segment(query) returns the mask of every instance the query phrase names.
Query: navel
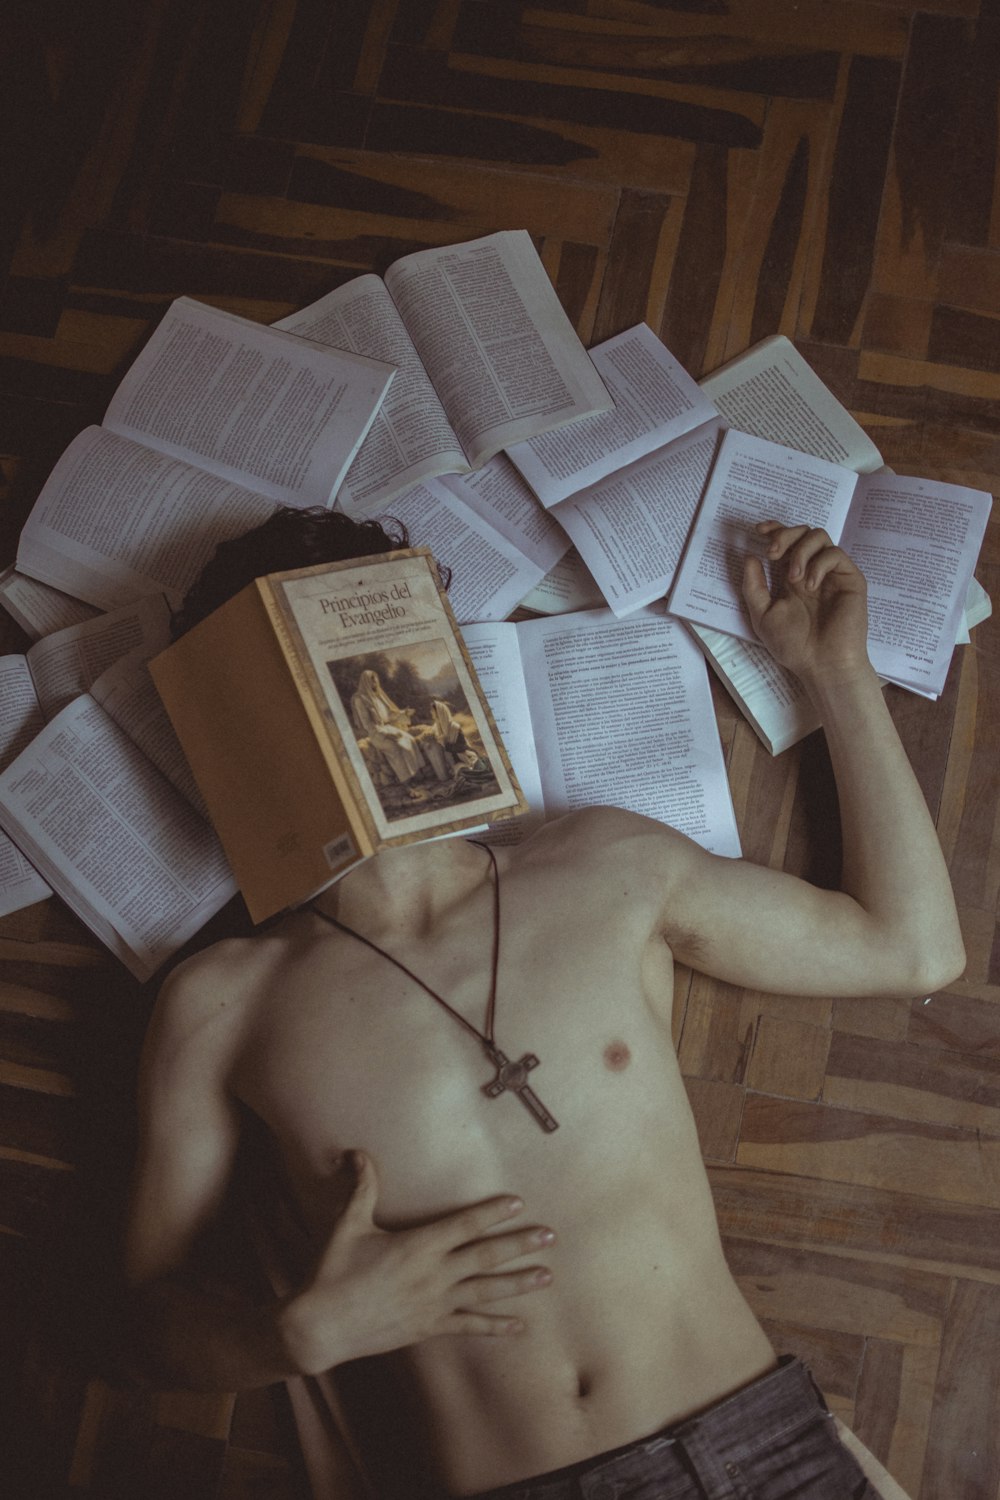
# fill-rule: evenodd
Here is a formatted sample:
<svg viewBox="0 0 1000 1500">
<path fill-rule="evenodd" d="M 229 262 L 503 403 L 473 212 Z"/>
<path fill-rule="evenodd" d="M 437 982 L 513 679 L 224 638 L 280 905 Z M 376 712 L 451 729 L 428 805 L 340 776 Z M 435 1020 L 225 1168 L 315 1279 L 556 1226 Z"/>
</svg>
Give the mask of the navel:
<svg viewBox="0 0 1000 1500">
<path fill-rule="evenodd" d="M 623 1040 L 615 1039 L 607 1044 L 603 1053 L 603 1058 L 605 1065 L 609 1070 L 619 1072 L 624 1070 L 631 1063 L 631 1051 Z"/>
</svg>

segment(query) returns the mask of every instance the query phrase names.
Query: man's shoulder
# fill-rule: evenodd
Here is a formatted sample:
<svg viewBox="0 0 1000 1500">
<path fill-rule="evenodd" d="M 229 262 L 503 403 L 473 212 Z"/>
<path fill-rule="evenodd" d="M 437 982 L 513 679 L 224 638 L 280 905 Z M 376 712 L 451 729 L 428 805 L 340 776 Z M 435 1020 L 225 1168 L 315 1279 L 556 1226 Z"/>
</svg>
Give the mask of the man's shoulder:
<svg viewBox="0 0 1000 1500">
<path fill-rule="evenodd" d="M 526 851 L 535 851 L 547 857 L 559 859 L 577 859 L 585 854 L 599 853 L 603 859 L 615 852 L 636 855 L 641 851 L 655 852 L 662 856 L 670 850 L 686 845 L 690 842 L 678 831 L 646 816 L 619 807 L 595 805 L 573 811 L 547 824 L 521 847 Z"/>
<path fill-rule="evenodd" d="M 655 903 L 667 898 L 675 881 L 683 879 L 692 842 L 676 830 L 640 814 L 609 806 L 594 806 L 574 811 L 545 825 L 512 852 L 512 863 L 524 877 L 563 883 L 570 880 L 579 893 L 589 884 L 606 892 L 608 880 L 625 881 L 634 899 L 644 889 Z"/>
<path fill-rule="evenodd" d="M 259 999 L 265 993 L 286 946 L 277 934 L 223 939 L 187 958 L 175 967 L 160 986 L 153 1018 L 153 1028 L 161 1037 L 169 1036 L 178 1044 L 197 1033 L 202 1043 L 211 1035 L 220 1039 L 239 1032 Z"/>
</svg>

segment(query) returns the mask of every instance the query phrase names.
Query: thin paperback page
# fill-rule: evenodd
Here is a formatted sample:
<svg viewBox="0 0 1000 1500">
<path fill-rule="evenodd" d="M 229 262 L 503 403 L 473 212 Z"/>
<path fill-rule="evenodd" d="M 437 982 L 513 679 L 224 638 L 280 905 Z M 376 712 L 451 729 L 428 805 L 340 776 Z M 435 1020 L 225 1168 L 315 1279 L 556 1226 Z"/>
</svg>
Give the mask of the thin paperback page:
<svg viewBox="0 0 1000 1500">
<path fill-rule="evenodd" d="M 728 423 L 742 431 L 812 454 L 865 474 L 881 468 L 883 459 L 872 441 L 787 338 L 779 335 L 765 340 L 699 382 L 703 392 L 710 397 Z"/>
<path fill-rule="evenodd" d="M 46 899 L 52 894 L 52 890 L 5 832 L 0 829 L 0 918 Z"/>
<path fill-rule="evenodd" d="M 27 656 L 45 719 L 49 719 L 74 698 L 85 692 L 106 669 L 125 656 L 148 658 L 166 647 L 170 640 L 170 610 L 163 595 L 150 595 L 140 600 L 49 636 L 31 648 Z"/>
<path fill-rule="evenodd" d="M 51 634 L 94 617 L 99 611 L 93 606 L 20 573 L 11 565 L 0 573 L 0 604 L 33 642 Z"/>
<path fill-rule="evenodd" d="M 555 507 L 552 513 L 570 537 L 616 615 L 624 616 L 663 597 L 670 589 L 721 439 L 718 418 Z"/>
<path fill-rule="evenodd" d="M 764 745 L 773 756 L 817 729 L 821 720 L 799 679 L 774 659 L 762 644 L 742 640 L 688 621 L 688 628 L 703 647 L 709 664 L 719 677 Z"/>
<path fill-rule="evenodd" d="M 112 398 L 103 426 L 235 483 L 245 484 L 274 500 L 295 506 L 328 505 L 346 473 L 395 373 L 389 366 L 261 325 L 183 297 L 171 306 Z"/>
<path fill-rule="evenodd" d="M 491 825 L 486 842 L 504 845 L 517 843 L 537 827 L 543 816 L 543 800 L 535 742 L 520 656 L 517 627 L 509 623 L 484 622 L 465 626 L 462 633 L 477 675 L 528 806 L 528 812 L 520 817 L 503 820 Z"/>
<path fill-rule="evenodd" d="M 743 562 L 749 552 L 761 557 L 767 574 L 766 543 L 754 530 L 756 523 L 766 519 L 825 528 L 835 541 L 840 535 L 857 480 L 855 474 L 841 466 L 731 429 L 725 436 L 669 600 L 670 612 L 752 642 L 757 640 L 742 598 Z"/>
<path fill-rule="evenodd" d="M 427 546 L 438 563 L 451 569 L 452 576 L 448 591 L 449 602 L 458 622 L 505 619 L 526 592 L 540 580 L 544 571 L 465 506 L 440 480 L 430 480 L 397 497 L 392 506 L 393 516 L 405 525 L 412 546 Z"/>
<path fill-rule="evenodd" d="M 547 513 L 514 466 L 504 454 L 498 454 L 477 471 L 464 476 L 445 476 L 441 482 L 465 504 L 546 573 L 554 566 L 570 547 L 569 538 L 555 519 Z"/>
<path fill-rule="evenodd" d="M 737 857 L 741 850 L 705 662 L 681 623 L 649 608 L 620 621 L 609 610 L 521 622 L 518 628 L 547 818 L 590 805 L 610 805 L 641 813 L 678 829 L 714 853 Z"/>
<path fill-rule="evenodd" d="M 576 548 L 572 546 L 560 560 L 520 602 L 521 607 L 541 615 L 562 615 L 603 607 L 605 601 L 602 592 Z"/>
<path fill-rule="evenodd" d="M 507 454 L 547 508 L 590 486 L 711 419 L 716 413 L 712 402 L 646 324 L 640 324 L 589 350 L 590 358 L 616 404 L 610 412 L 579 419 L 568 426 L 512 446 Z"/>
<path fill-rule="evenodd" d="M 844 527 L 843 546 L 865 575 L 868 584 L 869 654 L 878 673 L 894 681 L 935 696 L 942 692 L 955 644 L 962 623 L 968 590 L 989 517 L 993 497 L 982 491 L 916 478 L 877 473 L 860 480 L 854 505 Z"/>
<path fill-rule="evenodd" d="M 45 719 L 26 657 L 18 654 L 0 656 L 0 766 L 5 766 L 14 760 L 44 726 Z"/>
<path fill-rule="evenodd" d="M 384 278 L 473 469 L 503 448 L 581 416 L 610 408 L 611 400 L 561 306 L 526 231 L 505 231 L 468 243 L 419 252 L 396 261 Z"/>
<path fill-rule="evenodd" d="M 130 655 L 110 667 L 90 686 L 90 695 L 157 769 L 207 822 L 209 813 L 162 700 L 155 687 L 146 661 Z"/>
<path fill-rule="evenodd" d="M 218 544 L 266 520 L 275 507 L 270 499 L 98 427 L 90 427 L 76 437 L 58 460 L 21 531 L 16 564 L 22 572 L 106 610 L 148 594 L 163 592 L 176 608 Z"/>
<path fill-rule="evenodd" d="M 88 696 L 74 701 L 49 723 L 0 777 L 0 821 L 71 908 L 106 943 L 138 978 L 147 979 L 235 893 L 235 886 L 215 834 Z"/>
<path fill-rule="evenodd" d="M 44 725 L 44 716 L 40 707 L 26 658 L 21 655 L 0 656 L 0 770 L 10 764 L 31 741 Z M 52 890 L 5 832 L 0 832 L 0 916 L 4 916 L 48 897 Z"/>
<path fill-rule="evenodd" d="M 367 516 L 410 486 L 433 476 L 468 469 L 466 458 L 413 343 L 384 283 L 375 275 L 356 277 L 316 302 L 272 325 L 312 340 L 373 358 L 396 368 L 396 374 L 336 497 L 341 508 L 354 517 Z"/>
</svg>

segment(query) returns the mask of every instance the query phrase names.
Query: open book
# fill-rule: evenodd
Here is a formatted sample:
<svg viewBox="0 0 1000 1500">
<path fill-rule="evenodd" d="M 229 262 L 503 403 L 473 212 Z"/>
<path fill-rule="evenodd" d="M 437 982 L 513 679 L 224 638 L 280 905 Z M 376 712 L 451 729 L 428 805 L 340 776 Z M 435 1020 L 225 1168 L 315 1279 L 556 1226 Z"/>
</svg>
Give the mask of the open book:
<svg viewBox="0 0 1000 1500">
<path fill-rule="evenodd" d="M 523 810 L 525 806 L 427 549 L 408 550 L 267 575 L 244 588 L 151 662 L 152 673 L 255 922 L 307 900 L 379 849 L 473 828 Z"/>
<path fill-rule="evenodd" d="M 52 633 L 93 618 L 101 612 L 98 608 L 50 586 L 22 574 L 11 564 L 0 572 L 0 604 L 32 642 Z"/>
<path fill-rule="evenodd" d="M 615 402 L 611 411 L 581 420 L 570 428 L 547 434 L 507 447 L 508 455 L 546 508 L 555 507 L 613 475 L 619 478 L 642 460 L 717 416 L 716 407 L 647 325 L 641 323 L 589 350 L 590 358 Z M 569 511 L 564 508 L 557 513 L 561 523 Z"/>
<path fill-rule="evenodd" d="M 337 502 L 352 515 L 370 515 L 411 485 L 431 477 L 474 470 L 503 448 L 591 413 L 610 410 L 611 399 L 564 312 L 526 230 L 500 232 L 470 242 L 418 251 L 393 262 L 383 280 L 373 275 L 359 276 L 274 326 L 387 362 L 399 369 L 394 384 L 342 488 Z"/>
<path fill-rule="evenodd" d="M 85 428 L 62 454 L 36 501 L 20 537 L 17 570 L 106 610 L 144 594 L 162 592 L 176 605 L 219 543 L 266 519 L 277 504 L 328 506 L 369 427 L 395 373 L 390 366 L 264 326 L 185 298 L 175 301 L 113 395 L 101 427 Z"/>
<path fill-rule="evenodd" d="M 162 596 L 151 596 L 134 605 L 56 632 L 35 644 L 24 654 L 13 654 L 0 658 L 0 770 L 10 764 L 59 710 L 94 683 L 108 667 L 120 659 L 129 660 L 161 650 L 169 638 L 169 612 Z M 5 833 L 0 833 L 0 916 L 19 909 L 52 894 L 49 886 Z"/>
<path fill-rule="evenodd" d="M 152 598 L 44 639 L 26 655 L 0 658 L 0 824 L 0 910 L 13 911 L 55 891 L 141 981 L 150 977 L 172 953 L 198 931 L 236 891 L 215 833 L 194 806 L 198 795 L 145 667 L 146 658 L 166 645 L 168 611 L 164 600 Z M 93 672 L 117 656 L 97 677 Z"/>
<path fill-rule="evenodd" d="M 880 471 L 860 476 L 838 464 L 732 429 L 726 433 L 669 599 L 671 612 L 751 642 L 757 641 L 740 591 L 744 557 L 751 551 L 762 557 L 767 573 L 766 544 L 752 529 L 762 516 L 824 528 L 862 569 L 868 581 L 869 657 L 880 676 L 916 691 L 937 697 L 943 688 L 992 503 L 988 492 Z"/>
<path fill-rule="evenodd" d="M 479 470 L 467 475 L 449 475 L 412 486 L 391 503 L 391 514 L 407 527 L 410 544 L 429 547 L 439 565 L 450 570 L 449 600 L 459 623 L 504 619 L 560 560 L 570 546 L 569 537 L 540 503 L 505 455 L 499 453 Z"/>
<path fill-rule="evenodd" d="M 518 839 L 540 820 L 592 805 L 612 805 L 638 812 L 679 829 L 716 854 L 737 857 L 741 850 L 721 744 L 704 661 L 682 624 L 652 607 L 621 620 L 605 609 L 512 623 L 484 623 L 466 627 L 463 634 L 530 808 L 529 817 L 493 830 L 489 837 L 505 842 Z"/>
<path fill-rule="evenodd" d="M 648 327 L 642 323 L 590 351 L 592 359 L 615 397 L 615 410 L 605 416 L 586 419 L 564 433 L 557 433 L 513 447 L 508 455 L 570 539 L 612 610 L 621 617 L 664 596 L 677 566 L 717 449 L 723 425 L 716 408 Z"/>
</svg>

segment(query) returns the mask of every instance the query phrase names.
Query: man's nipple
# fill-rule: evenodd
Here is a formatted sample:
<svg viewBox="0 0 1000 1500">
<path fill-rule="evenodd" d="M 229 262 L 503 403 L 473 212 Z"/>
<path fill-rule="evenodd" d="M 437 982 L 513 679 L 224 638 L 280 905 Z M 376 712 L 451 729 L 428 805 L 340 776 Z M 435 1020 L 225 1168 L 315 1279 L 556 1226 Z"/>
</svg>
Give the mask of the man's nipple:
<svg viewBox="0 0 1000 1500">
<path fill-rule="evenodd" d="M 623 1040 L 615 1039 L 607 1044 L 603 1053 L 603 1058 L 605 1065 L 609 1070 L 617 1072 L 623 1071 L 631 1063 L 631 1051 Z"/>
</svg>

